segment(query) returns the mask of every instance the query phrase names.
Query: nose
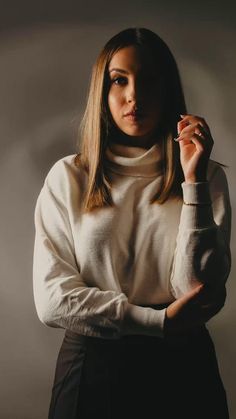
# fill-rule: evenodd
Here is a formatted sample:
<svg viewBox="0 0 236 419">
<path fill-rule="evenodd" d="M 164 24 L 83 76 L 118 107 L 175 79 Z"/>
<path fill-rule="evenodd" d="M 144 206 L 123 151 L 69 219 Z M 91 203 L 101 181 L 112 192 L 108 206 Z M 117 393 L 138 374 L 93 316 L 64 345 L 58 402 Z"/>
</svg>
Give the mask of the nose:
<svg viewBox="0 0 236 419">
<path fill-rule="evenodd" d="M 143 93 L 142 91 L 142 87 L 140 83 L 136 81 L 133 81 L 133 82 L 129 84 L 127 91 L 127 99 L 128 103 L 134 102 L 135 103 L 140 103 L 142 100 Z"/>
</svg>

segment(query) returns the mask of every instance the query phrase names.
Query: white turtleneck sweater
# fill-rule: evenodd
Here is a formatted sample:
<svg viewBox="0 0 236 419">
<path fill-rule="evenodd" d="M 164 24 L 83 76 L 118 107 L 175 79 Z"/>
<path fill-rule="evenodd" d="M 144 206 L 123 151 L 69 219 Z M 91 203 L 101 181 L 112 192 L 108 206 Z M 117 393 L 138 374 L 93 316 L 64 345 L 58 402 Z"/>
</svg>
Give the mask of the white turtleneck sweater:
<svg viewBox="0 0 236 419">
<path fill-rule="evenodd" d="M 74 166 L 74 155 L 66 156 L 55 163 L 48 173 L 38 197 L 35 209 L 35 238 L 33 268 L 33 281 L 36 309 L 40 320 L 48 326 L 64 328 L 85 335 L 114 339 L 126 334 L 139 334 L 163 337 L 164 323 L 166 308 L 160 305 L 172 302 L 194 287 L 200 281 L 209 283 L 215 288 L 226 282 L 231 266 L 230 248 L 231 210 L 227 181 L 224 170 L 215 161 L 209 160 L 207 182 L 191 183 L 182 182 L 183 200 L 169 200 L 163 204 L 148 205 L 148 200 L 158 189 L 162 178 L 160 149 L 158 143 L 146 150 L 118 145 L 106 149 L 106 158 L 104 162 L 107 166 L 112 183 L 112 196 L 115 206 L 103 208 L 91 213 L 82 214 L 81 207 L 88 175 L 81 169 Z M 183 201 L 193 203 L 212 203 L 205 206 L 184 205 Z M 150 306 L 159 305 L 159 310 Z"/>
</svg>

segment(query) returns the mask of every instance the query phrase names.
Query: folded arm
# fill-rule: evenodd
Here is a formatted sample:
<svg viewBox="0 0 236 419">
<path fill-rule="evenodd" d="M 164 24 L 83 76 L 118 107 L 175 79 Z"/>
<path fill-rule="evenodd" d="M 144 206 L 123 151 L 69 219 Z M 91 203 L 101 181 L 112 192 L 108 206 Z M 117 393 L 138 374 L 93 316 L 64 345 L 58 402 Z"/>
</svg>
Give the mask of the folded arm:
<svg viewBox="0 0 236 419">
<path fill-rule="evenodd" d="M 183 182 L 182 186 L 183 190 L 183 204 L 180 219 L 179 229 L 177 237 L 176 246 L 170 281 L 171 290 L 175 298 L 179 298 L 200 283 L 207 284 L 208 289 L 214 293 L 219 289 L 223 289 L 230 272 L 231 266 L 230 240 L 231 224 L 231 208 L 227 181 L 225 173 L 221 167 L 217 166 L 208 182 L 188 183 Z M 190 203 L 198 205 L 186 205 Z"/>
<path fill-rule="evenodd" d="M 50 186 L 46 180 L 38 197 L 35 209 L 35 237 L 33 267 L 33 286 L 35 303 L 38 316 L 42 323 L 48 326 L 70 329 L 75 332 L 87 335 L 112 339 L 116 339 L 125 334 L 141 334 L 163 336 L 165 309 L 157 310 L 147 307 L 142 307 L 129 303 L 127 296 L 123 293 L 112 290 L 101 290 L 96 287 L 89 287 L 82 278 L 75 255 L 73 236 L 67 209 L 63 196 Z"/>
</svg>

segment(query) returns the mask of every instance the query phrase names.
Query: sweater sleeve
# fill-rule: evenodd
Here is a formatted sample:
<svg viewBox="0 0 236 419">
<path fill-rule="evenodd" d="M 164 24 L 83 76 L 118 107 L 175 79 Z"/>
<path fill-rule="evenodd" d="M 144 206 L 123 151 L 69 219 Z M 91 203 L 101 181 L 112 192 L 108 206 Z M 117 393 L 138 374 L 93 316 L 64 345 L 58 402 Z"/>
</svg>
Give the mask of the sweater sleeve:
<svg viewBox="0 0 236 419">
<path fill-rule="evenodd" d="M 227 179 L 224 171 L 221 166 L 217 164 L 210 177 L 206 182 L 187 183 L 182 182 L 183 198 L 183 204 L 181 212 L 175 252 L 170 281 L 171 291 L 175 298 L 179 298 L 184 294 L 200 283 L 205 283 L 213 293 L 225 283 L 229 275 L 231 267 L 230 237 L 231 233 L 231 207 Z M 190 203 L 202 205 L 186 205 Z"/>
<path fill-rule="evenodd" d="M 33 287 L 36 310 L 40 321 L 47 326 L 68 329 L 81 334 L 110 339 L 117 339 L 123 335 L 130 334 L 140 334 L 164 337 L 163 331 L 166 308 L 158 310 L 148 307 L 142 307 L 129 303 L 127 296 L 123 293 L 112 290 L 101 290 L 96 287 L 87 286 L 80 273 L 75 253 L 72 230 L 67 208 L 61 195 L 57 197 L 56 190 L 51 189 L 46 179 L 36 202 L 34 218 L 35 228 L 35 236 L 33 262 Z"/>
</svg>

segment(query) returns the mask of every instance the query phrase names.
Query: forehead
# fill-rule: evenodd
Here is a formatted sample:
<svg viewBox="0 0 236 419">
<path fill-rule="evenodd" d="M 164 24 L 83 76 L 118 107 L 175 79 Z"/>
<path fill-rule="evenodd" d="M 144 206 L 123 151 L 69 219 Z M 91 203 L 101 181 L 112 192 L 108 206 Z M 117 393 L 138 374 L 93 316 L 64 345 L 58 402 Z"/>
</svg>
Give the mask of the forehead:
<svg viewBox="0 0 236 419">
<path fill-rule="evenodd" d="M 156 70 L 157 66 L 154 61 L 153 56 L 150 51 L 146 47 L 133 46 L 130 46 L 119 49 L 113 56 L 109 64 L 109 71 L 115 68 L 119 68 L 127 71 L 130 73 L 135 73 L 141 71 L 149 71 Z"/>
</svg>

